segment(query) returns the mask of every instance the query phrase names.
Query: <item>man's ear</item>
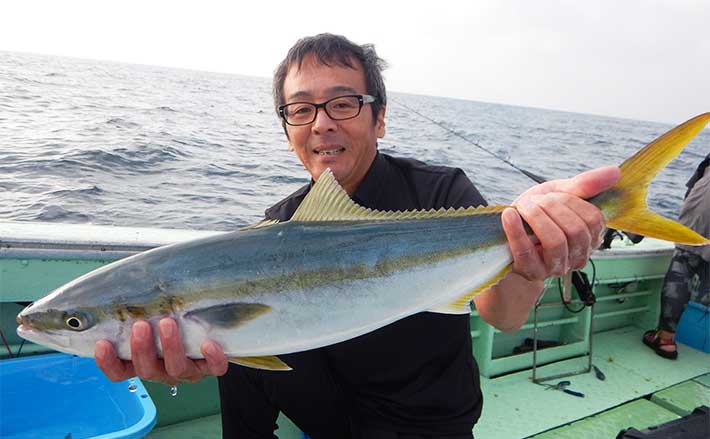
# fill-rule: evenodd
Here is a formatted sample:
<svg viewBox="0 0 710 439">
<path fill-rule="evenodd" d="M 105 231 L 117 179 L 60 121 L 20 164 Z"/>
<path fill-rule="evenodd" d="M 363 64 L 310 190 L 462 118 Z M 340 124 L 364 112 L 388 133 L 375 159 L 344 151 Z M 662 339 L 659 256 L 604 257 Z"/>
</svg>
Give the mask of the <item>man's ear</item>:
<svg viewBox="0 0 710 439">
<path fill-rule="evenodd" d="M 292 151 L 291 152 L 295 151 L 295 149 L 291 142 L 289 140 L 288 145 L 288 151 Z"/>
<path fill-rule="evenodd" d="M 377 138 L 384 138 L 386 130 L 385 127 L 385 118 L 386 106 L 381 106 L 381 107 L 377 116 L 375 126 L 376 134 Z"/>
</svg>

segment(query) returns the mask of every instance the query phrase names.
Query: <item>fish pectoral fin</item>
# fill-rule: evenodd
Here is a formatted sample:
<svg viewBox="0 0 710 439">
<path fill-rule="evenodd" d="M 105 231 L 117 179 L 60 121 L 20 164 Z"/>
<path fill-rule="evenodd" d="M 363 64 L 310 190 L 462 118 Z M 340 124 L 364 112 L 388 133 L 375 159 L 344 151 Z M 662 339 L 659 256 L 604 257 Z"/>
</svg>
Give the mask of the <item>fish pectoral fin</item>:
<svg viewBox="0 0 710 439">
<path fill-rule="evenodd" d="M 237 327 L 258 317 L 271 311 L 271 307 L 267 305 L 259 303 L 255 303 L 237 302 L 217 305 L 193 310 L 186 313 L 185 317 L 189 319 L 195 320 L 206 326 L 213 326 L 223 328 L 232 328 Z"/>
<path fill-rule="evenodd" d="M 426 311 L 445 314 L 470 314 L 471 310 L 470 304 L 474 297 L 497 283 L 509 272 L 513 264 L 509 264 L 482 285 L 468 292 L 456 299 L 452 302 L 435 306 Z"/>
<path fill-rule="evenodd" d="M 292 368 L 275 356 L 263 356 L 259 357 L 233 357 L 229 358 L 229 361 L 236 364 L 257 369 L 277 371 L 290 371 Z"/>
</svg>

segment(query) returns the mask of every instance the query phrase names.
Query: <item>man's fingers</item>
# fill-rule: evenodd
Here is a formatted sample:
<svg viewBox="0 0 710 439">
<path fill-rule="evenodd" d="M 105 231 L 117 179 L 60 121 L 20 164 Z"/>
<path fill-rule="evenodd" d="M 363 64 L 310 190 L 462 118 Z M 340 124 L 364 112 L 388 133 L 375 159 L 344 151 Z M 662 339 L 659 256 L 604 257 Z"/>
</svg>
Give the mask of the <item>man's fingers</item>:
<svg viewBox="0 0 710 439">
<path fill-rule="evenodd" d="M 196 381 L 201 378 L 200 373 L 192 360 L 186 357 L 184 349 L 177 324 L 172 318 L 163 318 L 158 324 L 165 368 L 166 373 L 170 376 L 181 380 L 192 381 Z"/>
<path fill-rule="evenodd" d="M 206 376 L 207 375 L 222 376 L 228 371 L 228 361 L 221 347 L 216 342 L 210 341 L 205 341 L 201 346 L 201 351 L 205 359 L 202 363 L 198 361 L 198 366 Z"/>
<path fill-rule="evenodd" d="M 546 269 L 546 276 L 561 276 L 569 270 L 568 251 L 568 244 L 566 236 L 564 232 L 548 215 L 543 208 L 530 197 L 519 200 L 518 210 L 533 232 L 540 242 L 544 262 Z"/>
<path fill-rule="evenodd" d="M 512 203 L 516 205 L 518 201 L 525 197 L 533 195 L 543 195 L 552 192 L 563 192 L 584 199 L 588 199 L 612 187 L 618 181 L 620 174 L 619 168 L 614 166 L 607 166 L 584 172 L 572 178 L 566 179 L 554 180 L 534 186 L 527 190 Z"/>
<path fill-rule="evenodd" d="M 605 220 L 601 212 L 597 207 L 586 201 L 576 197 L 572 197 L 561 194 L 555 194 L 552 196 L 564 201 L 565 205 L 575 212 L 580 219 L 585 222 L 590 238 L 590 251 L 596 249 L 601 243 L 605 226 Z"/>
<path fill-rule="evenodd" d="M 145 321 L 137 321 L 132 327 L 130 341 L 132 361 L 137 375 L 142 378 L 153 381 L 169 382 L 170 381 L 165 372 L 162 362 L 158 359 L 151 327 L 149 323 Z"/>
<path fill-rule="evenodd" d="M 586 200 L 614 186 L 620 177 L 620 169 L 615 166 L 606 166 L 581 173 L 566 181 L 566 185 L 558 192 L 565 192 Z"/>
<path fill-rule="evenodd" d="M 587 203 L 580 199 L 563 193 L 552 193 L 545 195 L 532 196 L 532 200 L 544 210 L 547 215 L 565 235 L 567 250 L 569 269 L 580 269 L 585 265 L 589 254 L 590 245 L 592 241 L 592 236 L 587 223 L 581 216 L 581 213 L 573 210 L 580 207 L 575 204 L 583 205 Z"/>
<path fill-rule="evenodd" d="M 118 358 L 112 344 L 106 340 L 99 340 L 95 346 L 95 357 L 96 363 L 102 372 L 106 375 L 108 379 L 114 382 L 122 381 L 136 375 L 133 366 L 131 362 L 125 362 Z"/>
<path fill-rule="evenodd" d="M 502 219 L 503 227 L 513 259 L 513 271 L 530 281 L 544 279 L 546 276 L 546 270 L 535 244 L 524 228 L 520 215 L 515 209 L 510 208 L 505 210 L 502 214 Z"/>
</svg>

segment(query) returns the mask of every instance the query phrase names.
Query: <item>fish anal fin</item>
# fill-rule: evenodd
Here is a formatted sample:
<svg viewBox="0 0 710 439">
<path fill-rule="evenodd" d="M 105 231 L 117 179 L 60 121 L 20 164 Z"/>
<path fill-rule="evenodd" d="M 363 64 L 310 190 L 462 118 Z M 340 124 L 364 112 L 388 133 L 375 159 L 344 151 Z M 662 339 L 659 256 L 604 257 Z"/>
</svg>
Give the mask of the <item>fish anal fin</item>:
<svg viewBox="0 0 710 439">
<path fill-rule="evenodd" d="M 194 320 L 206 326 L 212 326 L 222 328 L 235 328 L 260 316 L 271 311 L 271 307 L 267 305 L 259 303 L 254 303 L 238 302 L 234 303 L 221 304 L 193 310 L 186 313 L 185 318 Z"/>
<path fill-rule="evenodd" d="M 428 310 L 430 312 L 446 314 L 470 314 L 471 311 L 470 304 L 474 297 L 497 283 L 509 272 L 512 266 L 513 265 L 509 264 L 489 280 L 477 288 L 466 293 L 452 302 L 437 306 Z"/>
<path fill-rule="evenodd" d="M 260 356 L 256 357 L 233 357 L 229 358 L 230 362 L 244 366 L 262 370 L 281 371 L 289 371 L 293 369 L 276 356 Z"/>
</svg>

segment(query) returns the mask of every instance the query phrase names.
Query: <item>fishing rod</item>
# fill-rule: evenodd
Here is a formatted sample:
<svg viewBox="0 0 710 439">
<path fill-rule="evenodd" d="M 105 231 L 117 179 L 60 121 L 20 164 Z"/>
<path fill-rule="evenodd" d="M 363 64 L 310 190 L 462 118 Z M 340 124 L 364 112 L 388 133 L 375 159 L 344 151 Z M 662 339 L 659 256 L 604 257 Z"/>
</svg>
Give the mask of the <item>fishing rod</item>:
<svg viewBox="0 0 710 439">
<path fill-rule="evenodd" d="M 398 100 L 394 100 L 390 98 L 390 101 L 407 109 L 407 110 L 436 125 L 453 135 L 476 147 L 497 159 L 507 164 L 537 183 L 545 183 L 547 179 L 524 169 L 518 166 L 506 159 L 488 150 L 488 149 L 446 126 L 442 123 L 433 119 Z M 635 244 L 641 241 L 643 237 L 639 235 L 623 232 L 608 228 L 605 234 L 601 249 L 609 249 L 612 241 L 616 236 L 623 238 L 624 234 Z"/>
<path fill-rule="evenodd" d="M 453 130 L 442 123 L 433 119 L 401 102 L 390 98 L 390 101 L 405 108 L 409 111 L 423 118 L 445 130 L 449 133 L 480 149 L 484 152 L 505 163 L 537 183 L 542 183 L 548 180 L 545 178 L 524 169 L 518 166 L 506 159 L 496 154 L 479 144 L 471 140 L 459 133 Z"/>
<path fill-rule="evenodd" d="M 572 310 L 564 298 L 561 284 L 558 278 L 558 284 L 561 300 L 567 310 L 573 313 L 581 312 L 586 306 L 590 306 L 596 302 L 596 298 L 593 292 L 593 287 L 596 277 L 596 268 L 591 258 L 590 259 L 594 272 L 591 283 L 585 274 L 579 270 L 572 271 L 572 281 L 582 302 L 581 308 L 577 310 Z M 476 147 L 497 159 L 507 164 L 537 183 L 543 183 L 547 181 L 544 177 L 537 175 L 518 166 L 506 159 L 488 150 L 488 149 L 446 126 L 442 123 L 433 119 L 401 102 L 390 99 L 390 100 L 411 112 L 436 125 L 453 135 Z M 613 239 L 613 233 L 617 231 L 608 228 L 607 234 Z"/>
</svg>

